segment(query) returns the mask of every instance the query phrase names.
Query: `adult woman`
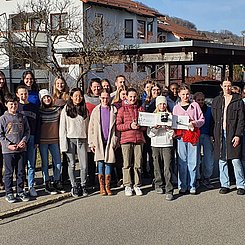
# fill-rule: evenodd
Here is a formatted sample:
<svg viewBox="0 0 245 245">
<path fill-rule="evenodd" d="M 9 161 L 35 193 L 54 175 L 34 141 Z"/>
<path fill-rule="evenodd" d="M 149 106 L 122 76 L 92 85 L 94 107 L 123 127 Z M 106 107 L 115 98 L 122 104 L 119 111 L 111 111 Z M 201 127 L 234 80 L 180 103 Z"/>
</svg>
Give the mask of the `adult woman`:
<svg viewBox="0 0 245 245">
<path fill-rule="evenodd" d="M 39 91 L 34 74 L 32 71 L 25 71 L 22 76 L 22 81 L 21 79 L 20 85 L 25 85 L 27 87 L 28 91 L 28 101 L 38 106 L 40 106 L 39 94 L 38 91 Z"/>
<path fill-rule="evenodd" d="M 100 105 L 96 106 L 91 115 L 89 126 L 88 142 L 91 149 L 95 154 L 94 159 L 98 165 L 98 175 L 100 186 L 100 195 L 112 195 L 110 187 L 112 168 L 113 163 L 115 163 L 115 155 L 114 150 L 117 144 L 117 138 L 115 134 L 116 130 L 116 117 L 117 109 L 113 106 L 110 105 L 110 94 L 108 90 L 102 89 L 100 96 Z"/>
<path fill-rule="evenodd" d="M 4 98 L 8 93 L 9 95 L 9 90 L 7 86 L 7 83 L 5 75 L 1 70 L 0 72 L 0 116 L 2 116 L 3 115 L 5 110 L 6 110 L 5 104 L 5 100 Z M 3 176 L 3 158 L 1 146 L 0 147 L 0 190 L 2 190 L 4 189 Z"/>
<path fill-rule="evenodd" d="M 70 93 L 69 100 L 68 98 L 67 104 L 64 108 L 61 113 L 59 134 L 60 142 L 60 146 L 61 152 L 65 152 L 69 160 L 68 167 L 68 172 L 72 187 L 71 192 L 72 196 L 76 197 L 80 195 L 87 196 L 88 194 L 85 187 L 86 183 L 87 171 L 87 142 L 88 118 L 88 114 L 82 92 L 80 88 L 73 88 Z M 78 159 L 80 166 L 80 174 L 81 182 L 76 184 L 75 169 L 75 154 L 77 150 Z"/>
<path fill-rule="evenodd" d="M 244 106 L 242 101 L 240 95 L 236 93 L 232 94 L 232 84 L 230 80 L 225 80 L 222 84 L 223 93 L 214 99 L 212 105 L 212 113 L 214 120 L 214 155 L 215 159 L 220 161 L 219 162 L 220 178 L 221 188 L 219 192 L 221 194 L 225 194 L 229 192 L 230 183 L 229 178 L 228 169 L 228 165 L 227 160 L 231 159 L 234 169 L 235 176 L 236 180 L 237 192 L 238 195 L 245 195 L 245 186 L 244 175 L 242 166 L 240 158 L 241 158 L 242 146 L 241 142 L 244 129 Z"/>
</svg>

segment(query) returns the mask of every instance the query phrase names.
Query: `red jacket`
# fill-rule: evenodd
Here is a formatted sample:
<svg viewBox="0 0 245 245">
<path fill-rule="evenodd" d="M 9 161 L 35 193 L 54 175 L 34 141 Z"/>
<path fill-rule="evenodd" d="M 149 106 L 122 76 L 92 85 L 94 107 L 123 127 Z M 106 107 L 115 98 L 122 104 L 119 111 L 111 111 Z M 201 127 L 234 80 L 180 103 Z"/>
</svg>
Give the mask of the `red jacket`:
<svg viewBox="0 0 245 245">
<path fill-rule="evenodd" d="M 137 122 L 138 120 L 138 112 L 140 111 L 144 111 L 143 107 L 139 107 L 136 105 L 123 104 L 123 105 L 118 111 L 116 123 L 117 127 L 117 130 L 121 132 L 121 138 L 120 142 L 121 144 L 130 143 L 144 143 L 145 141 L 143 133 L 146 129 L 146 127 L 139 127 L 141 128 L 135 130 L 131 129 L 131 124 L 133 121 Z"/>
</svg>

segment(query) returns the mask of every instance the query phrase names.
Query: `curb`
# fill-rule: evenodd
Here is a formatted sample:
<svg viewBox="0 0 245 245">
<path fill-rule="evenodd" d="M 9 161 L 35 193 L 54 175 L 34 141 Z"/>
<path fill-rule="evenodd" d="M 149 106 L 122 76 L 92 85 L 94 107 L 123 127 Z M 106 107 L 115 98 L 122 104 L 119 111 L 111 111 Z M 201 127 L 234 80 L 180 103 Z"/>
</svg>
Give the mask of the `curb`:
<svg viewBox="0 0 245 245">
<path fill-rule="evenodd" d="M 70 193 L 66 193 L 64 194 L 60 194 L 54 198 L 53 196 L 50 198 L 46 199 L 31 203 L 21 207 L 12 209 L 5 212 L 0 213 L 0 220 L 11 217 L 15 215 L 20 214 L 27 211 L 33 210 L 33 209 L 41 207 L 47 205 L 55 203 L 68 198 L 72 196 L 71 195 Z"/>
</svg>

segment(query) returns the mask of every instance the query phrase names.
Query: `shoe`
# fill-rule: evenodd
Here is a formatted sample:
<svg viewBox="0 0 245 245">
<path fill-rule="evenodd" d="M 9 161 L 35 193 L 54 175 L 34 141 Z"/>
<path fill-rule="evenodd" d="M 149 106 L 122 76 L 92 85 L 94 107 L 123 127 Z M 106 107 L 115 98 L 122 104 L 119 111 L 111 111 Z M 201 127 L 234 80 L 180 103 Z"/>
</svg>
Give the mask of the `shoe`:
<svg viewBox="0 0 245 245">
<path fill-rule="evenodd" d="M 188 194 L 188 191 L 183 189 L 179 189 L 179 195 L 184 195 Z"/>
<path fill-rule="evenodd" d="M 121 178 L 117 183 L 118 188 L 119 187 L 123 187 L 123 180 Z"/>
<path fill-rule="evenodd" d="M 127 186 L 125 188 L 125 195 L 128 196 L 132 196 L 133 194 L 132 195 L 132 191 L 131 187 Z"/>
<path fill-rule="evenodd" d="M 166 196 L 165 200 L 166 199 L 167 201 L 171 201 L 175 198 L 173 198 L 173 194 L 171 193 L 167 193 Z"/>
<path fill-rule="evenodd" d="M 71 191 L 71 195 L 74 197 L 79 197 L 79 190 L 77 186 L 73 186 L 75 187 L 72 187 Z"/>
<path fill-rule="evenodd" d="M 49 193 L 49 194 L 53 195 L 57 194 L 57 193 L 56 189 L 53 188 L 50 182 L 46 182 L 45 185 L 45 192 Z"/>
<path fill-rule="evenodd" d="M 192 189 L 190 189 L 189 193 L 192 195 L 196 195 L 196 189 L 194 188 Z"/>
<path fill-rule="evenodd" d="M 160 187 L 156 187 L 155 190 L 156 193 L 159 194 L 163 194 L 163 189 Z"/>
<path fill-rule="evenodd" d="M 34 187 L 31 187 L 29 190 L 29 195 L 32 197 L 37 197 L 38 195 Z"/>
<path fill-rule="evenodd" d="M 61 182 L 62 181 L 55 181 L 53 185 L 54 189 L 55 189 L 60 193 L 65 193 L 65 191 Z"/>
<path fill-rule="evenodd" d="M 245 193 L 245 189 L 241 188 L 238 188 L 237 191 L 237 195 L 244 195 Z"/>
<path fill-rule="evenodd" d="M 204 179 L 202 183 L 203 185 L 204 186 L 208 189 L 213 189 L 214 187 L 210 182 L 210 180 L 208 179 Z"/>
<path fill-rule="evenodd" d="M 221 187 L 219 191 L 220 194 L 225 194 L 229 193 L 230 189 L 225 187 Z"/>
<path fill-rule="evenodd" d="M 105 176 L 105 189 L 108 196 L 111 196 L 112 194 L 112 192 L 110 188 L 111 180 L 111 176 L 112 175 L 108 174 L 106 175 Z"/>
<path fill-rule="evenodd" d="M 20 201 L 26 202 L 30 200 L 29 196 L 24 192 L 19 192 L 21 193 L 17 193 L 16 198 L 18 200 L 22 200 Z"/>
<path fill-rule="evenodd" d="M 17 201 L 16 200 L 13 194 L 11 192 L 9 195 L 8 193 L 5 197 L 5 200 L 9 202 L 9 203 L 13 203 Z"/>
<path fill-rule="evenodd" d="M 134 187 L 135 194 L 138 196 L 144 195 L 143 194 L 140 188 L 138 187 Z"/>
<path fill-rule="evenodd" d="M 88 196 L 88 192 L 85 186 L 81 186 L 82 194 L 83 197 L 87 197 Z"/>
<path fill-rule="evenodd" d="M 105 188 L 105 175 L 99 174 L 98 173 L 98 177 L 100 188 L 100 195 L 105 196 L 107 194 Z"/>
</svg>

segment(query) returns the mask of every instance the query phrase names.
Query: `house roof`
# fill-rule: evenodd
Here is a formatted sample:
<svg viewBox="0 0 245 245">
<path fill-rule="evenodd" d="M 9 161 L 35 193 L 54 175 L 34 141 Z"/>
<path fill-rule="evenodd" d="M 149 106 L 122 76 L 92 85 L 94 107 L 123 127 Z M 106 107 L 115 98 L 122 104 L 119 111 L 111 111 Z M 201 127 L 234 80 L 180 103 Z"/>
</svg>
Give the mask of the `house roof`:
<svg viewBox="0 0 245 245">
<path fill-rule="evenodd" d="M 129 0 L 87 0 L 80 0 L 85 3 L 104 5 L 102 6 L 106 6 L 111 7 L 122 9 L 126 11 L 141 15 L 153 17 L 160 16 L 164 16 L 156 10 L 154 10 L 140 3 Z"/>
<path fill-rule="evenodd" d="M 158 28 L 159 28 L 167 32 L 170 32 L 184 40 L 197 40 L 208 41 L 212 41 L 203 34 L 200 34 L 200 33 L 194 30 L 191 30 L 185 27 L 179 25 L 175 23 L 166 17 L 162 17 L 160 18 L 159 19 Z"/>
</svg>

